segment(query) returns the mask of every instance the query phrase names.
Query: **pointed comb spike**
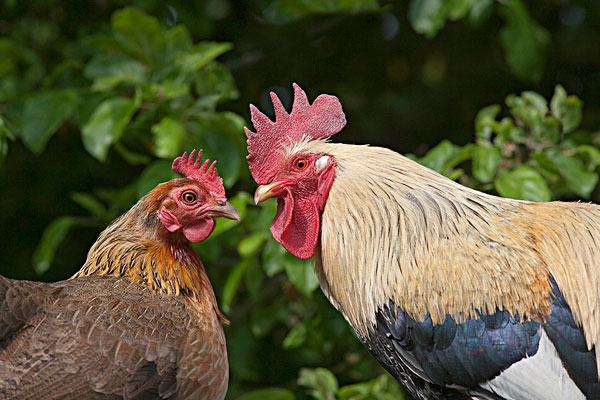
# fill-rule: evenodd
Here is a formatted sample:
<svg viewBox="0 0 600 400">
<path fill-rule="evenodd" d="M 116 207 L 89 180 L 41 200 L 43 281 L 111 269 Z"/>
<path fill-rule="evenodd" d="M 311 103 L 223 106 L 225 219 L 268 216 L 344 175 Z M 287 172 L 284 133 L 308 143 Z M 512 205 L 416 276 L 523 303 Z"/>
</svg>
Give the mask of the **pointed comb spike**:
<svg viewBox="0 0 600 400">
<path fill-rule="evenodd" d="M 214 160 L 208 169 L 207 174 L 210 175 L 214 176 L 216 172 L 216 170 L 215 166 L 217 162 L 217 160 Z"/>
<path fill-rule="evenodd" d="M 219 199 L 225 199 L 225 190 L 223 186 L 222 178 L 218 176 L 215 166 L 216 160 L 212 162 L 211 168 L 207 170 L 210 160 L 206 159 L 202 164 L 202 155 L 203 151 L 199 150 L 196 157 L 196 150 L 193 150 L 188 157 L 186 152 L 181 156 L 174 159 L 172 167 L 173 171 L 183 174 L 188 178 L 194 180 L 202 185 L 214 196 Z"/>
<path fill-rule="evenodd" d="M 306 93 L 294 82 L 294 100 L 291 113 L 286 112 L 279 98 L 271 92 L 271 97 L 276 117 L 275 123 L 251 104 L 250 108 L 251 118 L 256 133 L 245 127 L 244 129 L 247 137 L 248 151 L 247 161 L 254 180 L 259 184 L 266 184 L 276 174 L 280 158 L 284 156 L 281 150 L 307 137 L 314 140 L 329 137 L 339 132 L 347 124 L 340 102 L 335 96 L 321 95 L 310 105 Z"/>
<path fill-rule="evenodd" d="M 304 90 L 299 87 L 296 83 L 293 83 L 294 93 L 294 101 L 292 109 L 292 113 L 301 113 L 310 112 L 310 105 L 306 94 Z"/>
<path fill-rule="evenodd" d="M 251 103 L 250 107 L 251 113 L 251 118 L 252 122 L 257 130 L 259 126 L 262 129 L 267 129 L 273 125 L 273 122 L 264 114 L 253 105 Z"/>
<path fill-rule="evenodd" d="M 197 168 L 199 167 L 201 162 L 203 150 L 200 150 L 194 162 L 194 166 Z M 194 151 L 195 153 L 195 150 Z"/>
</svg>

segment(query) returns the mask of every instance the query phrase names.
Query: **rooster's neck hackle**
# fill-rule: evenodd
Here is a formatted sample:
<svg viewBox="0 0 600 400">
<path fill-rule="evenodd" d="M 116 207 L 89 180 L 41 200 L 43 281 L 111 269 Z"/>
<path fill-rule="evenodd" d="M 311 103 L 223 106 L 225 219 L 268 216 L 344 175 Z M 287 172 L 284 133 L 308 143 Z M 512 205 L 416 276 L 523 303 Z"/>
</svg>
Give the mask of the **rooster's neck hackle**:
<svg viewBox="0 0 600 400">
<path fill-rule="evenodd" d="M 126 213 L 119 217 L 103 231 L 88 253 L 85 264 L 74 277 L 93 275 L 104 275 L 123 276 L 147 286 L 152 290 L 167 295 L 182 295 L 197 301 L 212 303 L 220 319 L 226 321 L 218 309 L 213 290 L 202 263 L 195 251 L 179 231 L 171 233 L 161 223 L 157 215 L 157 211 L 164 197 L 165 190 L 155 190 L 142 198 Z"/>
<path fill-rule="evenodd" d="M 595 266 L 600 253 L 600 207 L 592 204 L 572 203 L 533 203 L 496 197 L 467 188 L 390 150 L 374 147 L 326 143 L 314 141 L 301 150 L 331 155 L 337 163 L 336 174 L 322 217 L 320 243 L 317 256 L 316 269 L 324 292 L 361 335 L 367 335 L 374 325 L 376 312 L 390 301 L 420 321 L 428 314 L 434 323 L 442 323 L 448 314 L 458 322 L 483 313 L 492 314 L 499 309 L 526 319 L 542 320 L 549 312 L 551 292 L 550 275 L 555 279 L 573 310 L 576 321 L 584 326 L 588 346 L 600 343 L 600 272 Z"/>
</svg>

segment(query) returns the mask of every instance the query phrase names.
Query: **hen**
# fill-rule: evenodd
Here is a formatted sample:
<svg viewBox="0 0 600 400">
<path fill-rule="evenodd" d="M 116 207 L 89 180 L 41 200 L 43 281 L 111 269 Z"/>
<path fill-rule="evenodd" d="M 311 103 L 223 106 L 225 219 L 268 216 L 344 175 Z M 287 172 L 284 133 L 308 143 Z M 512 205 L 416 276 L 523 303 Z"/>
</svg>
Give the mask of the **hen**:
<svg viewBox="0 0 600 400">
<path fill-rule="evenodd" d="M 202 242 L 213 232 L 216 217 L 239 219 L 238 211 L 227 202 L 222 182 L 214 165 L 207 160 L 200 166 L 202 150 L 194 162 L 195 150 L 188 158 L 186 153 L 174 161 L 173 170 L 187 176 L 160 184 L 104 230 L 89 252 L 85 264 L 70 280 L 53 283 L 18 281 L 0 277 L 0 399 L 223 399 L 227 390 L 228 370 L 226 347 L 222 324 L 227 322 L 218 309 L 213 290 L 200 259 L 188 242 Z"/>
<path fill-rule="evenodd" d="M 259 185 L 255 195 L 256 204 L 273 197 L 277 198 L 277 212 L 270 228 L 274 238 L 296 257 L 306 259 L 314 256 L 321 287 L 333 305 L 343 314 L 372 355 L 418 399 L 468 398 L 495 399 L 599 399 L 600 289 L 600 207 L 594 204 L 554 202 L 536 203 L 501 198 L 469 189 L 386 148 L 330 143 L 327 139 L 345 127 L 346 119 L 337 97 L 322 94 L 310 105 L 305 93 L 294 83 L 295 97 L 292 112 L 288 114 L 275 94 L 271 94 L 276 116 L 275 122 L 250 105 L 255 133 L 246 128 L 249 154 L 247 158 L 252 176 Z"/>
</svg>

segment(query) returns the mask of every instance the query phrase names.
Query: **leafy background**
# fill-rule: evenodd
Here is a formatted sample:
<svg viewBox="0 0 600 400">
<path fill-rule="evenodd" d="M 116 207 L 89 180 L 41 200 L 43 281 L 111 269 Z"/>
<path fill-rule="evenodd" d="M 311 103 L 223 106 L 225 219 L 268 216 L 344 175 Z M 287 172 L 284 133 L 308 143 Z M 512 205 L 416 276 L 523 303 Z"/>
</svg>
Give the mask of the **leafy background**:
<svg viewBox="0 0 600 400">
<path fill-rule="evenodd" d="M 335 140 L 382 145 L 401 152 L 466 185 L 503 196 L 540 201 L 555 199 L 598 201 L 600 97 L 599 3 L 586 1 L 452 0 L 371 1 L 367 0 L 293 0 L 118 1 L 0 0 L 0 249 L 0 273 L 14 278 L 53 281 L 67 278 L 80 267 L 91 244 L 103 228 L 159 182 L 171 179 L 170 161 L 185 150 L 201 146 L 209 158 L 217 158 L 231 200 L 242 213 L 243 222 L 220 221 L 212 238 L 197 247 L 205 263 L 221 305 L 232 322 L 226 329 L 230 358 L 231 380 L 228 399 L 397 399 L 409 397 L 368 355 L 345 322 L 322 295 L 310 263 L 293 258 L 271 239 L 268 227 L 274 213 L 275 201 L 256 208 L 251 201 L 254 186 L 245 163 L 245 142 L 242 127 L 249 122 L 249 102 L 272 114 L 268 93 L 274 89 L 289 108 L 292 82 L 298 82 L 313 99 L 322 92 L 340 97 L 349 122 Z"/>
</svg>

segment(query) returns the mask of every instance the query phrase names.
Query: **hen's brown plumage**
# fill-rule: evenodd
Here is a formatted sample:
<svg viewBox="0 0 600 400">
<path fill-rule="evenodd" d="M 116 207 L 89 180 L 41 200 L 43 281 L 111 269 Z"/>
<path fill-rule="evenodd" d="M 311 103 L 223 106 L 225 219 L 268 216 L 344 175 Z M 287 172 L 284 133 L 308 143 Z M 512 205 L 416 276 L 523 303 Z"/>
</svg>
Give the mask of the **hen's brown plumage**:
<svg viewBox="0 0 600 400">
<path fill-rule="evenodd" d="M 184 188 L 197 191 L 199 197 L 209 202 L 209 218 L 220 216 L 235 218 L 237 213 L 230 205 L 215 200 L 205 187 L 192 179 L 182 178 L 161 184 L 105 230 L 90 250 L 86 262 L 79 272 L 70 280 L 54 283 L 18 281 L 0 277 L 0 399 L 157 399 L 223 399 L 227 390 L 228 372 L 225 338 L 221 325 L 227 320 L 220 314 L 211 285 L 201 262 L 180 229 L 169 233 L 157 215 L 160 207 L 168 207 L 176 216 L 178 211 L 168 200 L 171 193 Z"/>
</svg>

